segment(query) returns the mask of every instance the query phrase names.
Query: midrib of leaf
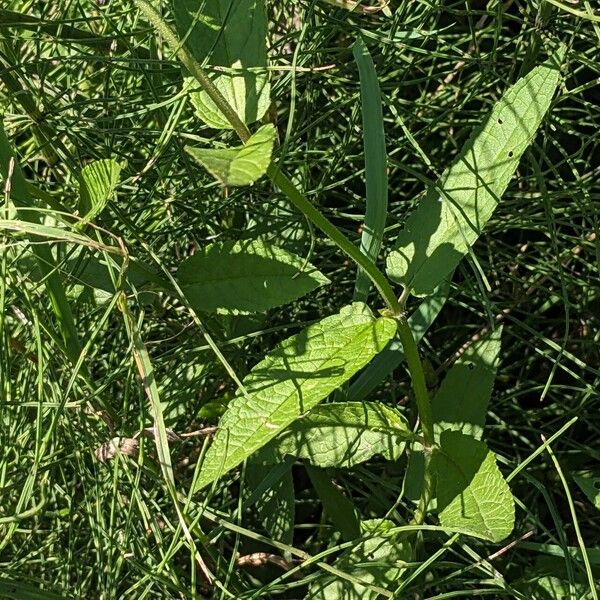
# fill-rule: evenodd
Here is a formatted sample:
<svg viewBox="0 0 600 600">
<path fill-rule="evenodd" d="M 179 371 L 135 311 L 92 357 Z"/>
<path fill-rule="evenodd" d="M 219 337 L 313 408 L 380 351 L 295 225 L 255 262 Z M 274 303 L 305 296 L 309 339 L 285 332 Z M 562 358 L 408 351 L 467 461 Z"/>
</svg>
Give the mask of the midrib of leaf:
<svg viewBox="0 0 600 600">
<path fill-rule="evenodd" d="M 329 363 L 334 363 L 336 358 L 345 351 L 345 347 L 340 347 L 333 355 L 329 355 L 327 360 L 317 364 L 319 365 L 314 370 L 326 368 Z M 284 408 L 284 404 L 297 395 L 297 390 L 288 395 L 280 404 L 277 408 L 268 415 L 268 420 Z M 371 331 L 376 323 L 376 321 L 371 321 L 373 322 L 366 323 L 361 329 L 360 333 L 357 333 L 355 337 L 358 338 Z M 251 439 L 251 435 L 246 439 Z"/>
</svg>

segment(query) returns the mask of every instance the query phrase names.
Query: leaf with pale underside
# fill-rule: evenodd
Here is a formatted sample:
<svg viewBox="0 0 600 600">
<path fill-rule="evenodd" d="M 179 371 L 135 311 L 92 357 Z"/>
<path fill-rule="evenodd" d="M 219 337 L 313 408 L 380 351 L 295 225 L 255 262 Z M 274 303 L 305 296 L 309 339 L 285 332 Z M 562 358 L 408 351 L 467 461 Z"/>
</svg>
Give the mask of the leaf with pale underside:
<svg viewBox="0 0 600 600">
<path fill-rule="evenodd" d="M 503 540 L 512 532 L 514 526 L 515 510 L 513 497 L 507 484 L 497 466 L 495 458 L 484 442 L 456 431 L 444 431 L 440 437 L 440 449 L 433 455 L 434 469 L 437 480 L 437 505 L 442 526 L 463 531 L 473 536 L 496 542 Z"/>
<path fill-rule="evenodd" d="M 348 468 L 366 461 L 376 455 L 380 455 L 390 460 L 395 460 L 402 454 L 406 440 L 412 439 L 413 435 L 404 416 L 399 411 L 380 403 L 343 402 L 321 405 L 296 421 L 285 431 L 260 452 L 257 459 L 271 463 L 279 462 L 289 455 L 306 460 L 315 466 L 322 467 Z"/>
<path fill-rule="evenodd" d="M 187 300 L 195 310 L 203 312 L 216 312 L 220 314 L 240 314 L 264 311 L 291 302 L 330 282 L 316 268 L 299 257 L 281 248 L 259 240 L 216 243 L 201 249 L 181 264 L 177 273 L 177 279 Z"/>
<path fill-rule="evenodd" d="M 477 239 L 490 218 L 519 164 L 522 155 L 531 142 L 549 108 L 560 79 L 557 65 L 540 65 L 515 83 L 493 108 L 489 116 L 468 140 L 456 162 L 442 174 L 436 185 L 431 187 L 398 236 L 394 249 L 387 258 L 387 271 L 390 278 L 408 288 L 416 296 L 428 295 L 457 265 Z"/>
<path fill-rule="evenodd" d="M 380 351 L 384 348 L 396 331 L 396 321 L 386 317 L 375 318 L 366 305 L 355 303 L 342 309 L 340 313 L 326 318 L 282 342 L 262 361 L 254 367 L 242 382 L 246 393 L 241 392 L 229 405 L 219 424 L 219 428 L 203 462 L 196 489 L 205 487 L 237 466 L 284 430 L 302 415 L 312 409 L 371 360 Z"/>
<path fill-rule="evenodd" d="M 275 130 L 273 125 L 269 124 L 261 127 L 243 146 L 225 149 L 198 148 L 187 146 L 186 151 L 218 180 L 225 186 L 245 186 L 253 183 L 265 174 L 270 163 L 275 137 Z"/>
<path fill-rule="evenodd" d="M 178 34 L 195 59 L 206 68 L 210 78 L 244 123 L 250 124 L 262 118 L 270 105 L 270 87 L 267 69 L 267 18 L 264 0 L 172 0 Z M 204 90 L 198 90 L 190 95 L 197 114 L 208 126 L 220 129 L 230 129 L 231 125 Z"/>
<path fill-rule="evenodd" d="M 79 209 L 85 223 L 94 219 L 102 212 L 109 202 L 114 196 L 115 189 L 119 182 L 121 170 L 119 163 L 113 159 L 101 159 L 93 162 L 85 166 L 82 170 L 80 176 L 80 196 Z"/>
</svg>

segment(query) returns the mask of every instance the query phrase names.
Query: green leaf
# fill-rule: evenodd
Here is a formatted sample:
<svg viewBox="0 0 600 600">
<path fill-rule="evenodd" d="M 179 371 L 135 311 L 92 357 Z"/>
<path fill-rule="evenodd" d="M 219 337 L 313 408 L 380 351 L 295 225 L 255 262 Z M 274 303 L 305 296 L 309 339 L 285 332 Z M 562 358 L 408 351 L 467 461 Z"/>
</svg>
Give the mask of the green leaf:
<svg viewBox="0 0 600 600">
<path fill-rule="evenodd" d="M 370 361 L 389 341 L 396 331 L 396 322 L 388 317 L 375 318 L 364 304 L 356 303 L 346 307 L 340 312 L 308 327 L 298 334 L 280 343 L 269 356 L 255 366 L 242 382 L 247 394 L 240 393 L 230 404 L 219 425 L 219 429 L 205 457 L 196 489 L 205 487 L 238 465 L 280 433 L 303 414 L 313 408 Z"/>
<path fill-rule="evenodd" d="M 217 243 L 202 249 L 181 264 L 177 273 L 177 279 L 187 299 L 195 310 L 222 314 L 258 312 L 288 303 L 312 291 L 318 287 L 329 283 L 328 279 L 312 266 L 299 257 L 280 248 L 258 240 Z"/>
<path fill-rule="evenodd" d="M 573 478 L 577 484 L 589 500 L 596 508 L 600 510 L 600 473 L 598 472 L 583 471 L 578 473 L 573 473 Z"/>
<path fill-rule="evenodd" d="M 114 159 L 102 159 L 93 162 L 83 168 L 80 175 L 80 193 L 79 210 L 84 222 L 89 222 L 96 218 L 104 209 L 108 203 L 113 197 L 115 189 L 120 180 L 121 166 Z"/>
<path fill-rule="evenodd" d="M 457 360 L 448 372 L 432 401 L 432 414 L 434 425 L 434 431 L 437 435 L 444 430 L 456 430 L 480 439 L 483 431 L 489 401 L 493 388 L 500 353 L 502 328 L 500 327 L 471 345 Z"/>
<path fill-rule="evenodd" d="M 288 455 L 307 460 L 313 465 L 320 467 L 348 468 L 366 461 L 376 455 L 381 455 L 391 460 L 395 460 L 404 452 L 405 441 L 414 437 L 404 416 L 396 410 L 381 403 L 348 402 L 321 405 L 296 421 L 292 425 L 260 452 L 257 459 L 267 462 L 274 463 L 281 461 Z"/>
<path fill-rule="evenodd" d="M 462 530 L 476 537 L 498 542 L 507 537 L 513 530 L 515 514 L 514 501 L 509 488 L 496 464 L 495 458 L 484 442 L 456 431 L 444 431 L 440 437 L 440 450 L 435 453 L 433 458 L 437 482 L 437 501 L 441 524 L 445 527 Z"/>
<path fill-rule="evenodd" d="M 267 52 L 266 48 L 267 20 L 264 0 L 173 0 L 177 31 L 194 57 L 200 64 L 228 69 L 210 71 L 209 76 L 244 123 L 250 124 L 262 118 L 270 105 L 270 87 L 267 70 Z M 192 93 L 191 98 L 198 116 L 209 126 L 220 129 L 230 129 L 231 125 L 204 90 Z"/>
<path fill-rule="evenodd" d="M 365 216 L 361 238 L 361 250 L 374 264 L 377 260 L 382 244 L 387 216 L 388 197 L 387 157 L 380 87 L 374 64 L 367 47 L 359 36 L 353 47 L 353 55 L 358 67 L 361 91 L 361 106 L 363 130 L 363 140 L 365 163 L 366 193 L 366 205 Z M 365 272 L 359 269 L 357 273 L 354 296 L 354 301 L 365 301 L 372 284 Z"/>
<path fill-rule="evenodd" d="M 558 67 L 542 65 L 534 69 L 510 88 L 495 106 L 482 126 L 476 130 L 465 145 L 457 161 L 443 173 L 436 186 L 430 188 L 425 198 L 407 220 L 405 227 L 398 236 L 394 251 L 388 257 L 387 265 L 389 277 L 407 287 L 417 296 L 427 295 L 454 269 L 477 239 L 491 216 L 518 166 L 521 157 L 533 138 L 548 109 L 560 79 Z"/>
<path fill-rule="evenodd" d="M 333 482 L 331 477 L 326 470 L 311 466 L 307 466 L 307 472 L 323 506 L 324 511 L 336 528 L 341 534 L 344 541 L 350 541 L 355 539 L 360 536 L 360 522 L 357 509 L 351 499 L 346 496 Z"/>
<path fill-rule="evenodd" d="M 367 533 L 367 537 L 345 552 L 332 565 L 341 573 L 337 576 L 324 573 L 312 583 L 306 600 L 373 600 L 385 597 L 380 593 L 392 591 L 400 580 L 405 570 L 405 563 L 412 561 L 412 548 L 406 540 L 393 535 L 387 534 L 386 530 L 394 526 L 390 521 L 377 521 L 370 527 L 368 522 L 362 524 L 364 530 L 367 526 L 371 531 Z"/>
<path fill-rule="evenodd" d="M 270 163 L 276 133 L 273 125 L 268 124 L 263 126 L 255 133 L 251 137 L 245 145 L 230 149 L 217 149 L 186 147 L 187 152 L 225 186 L 245 186 L 253 183 L 265 174 Z"/>
</svg>

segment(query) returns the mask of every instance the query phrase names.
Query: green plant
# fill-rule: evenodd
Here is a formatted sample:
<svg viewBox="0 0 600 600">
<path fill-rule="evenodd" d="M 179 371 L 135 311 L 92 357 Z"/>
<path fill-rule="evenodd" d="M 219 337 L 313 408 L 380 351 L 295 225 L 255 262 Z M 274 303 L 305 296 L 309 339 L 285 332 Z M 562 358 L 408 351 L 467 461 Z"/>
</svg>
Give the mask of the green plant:
<svg viewBox="0 0 600 600">
<path fill-rule="evenodd" d="M 366 191 L 366 205 L 360 247 L 304 193 L 297 167 L 286 174 L 287 139 L 279 146 L 279 128 L 270 113 L 271 86 L 265 37 L 268 30 L 266 3 L 259 0 L 205 2 L 194 0 L 173 3 L 175 27 L 147 0 L 132 1 L 184 70 L 174 69 L 183 107 L 188 99 L 200 126 L 220 130 L 209 146 L 190 130 L 186 144 L 178 147 L 178 160 L 191 160 L 214 177 L 224 196 L 232 193 L 230 228 L 224 239 L 209 240 L 171 271 L 157 258 L 151 267 L 136 256 L 156 257 L 144 232 L 128 243 L 98 227 L 101 215 L 111 205 L 126 165 L 106 156 L 80 169 L 64 167 L 80 189 L 62 204 L 25 180 L 7 136 L 0 131 L 0 167 L 5 187 L 5 213 L 0 230 L 32 247 L 37 279 L 48 290 L 59 333 L 48 330 L 72 366 L 65 397 L 78 385 L 93 391 L 88 404 L 110 422 L 110 431 L 134 436 L 124 414 L 108 401 L 102 385 L 95 389 L 86 359 L 94 340 L 115 309 L 120 311 L 140 384 L 148 400 L 155 454 L 142 446 L 141 470 L 130 478 L 161 477 L 176 539 L 162 554 L 159 573 L 185 542 L 193 559 L 192 592 L 200 579 L 224 596 L 255 597 L 277 588 L 279 579 L 293 586 L 293 573 L 317 567 L 306 583 L 308 598 L 397 598 L 428 569 L 429 559 L 413 567 L 431 538 L 450 535 L 434 556 L 439 556 L 462 535 L 498 544 L 513 532 L 516 504 L 494 454 L 482 438 L 501 352 L 502 324 L 475 338 L 444 372 L 441 383 L 418 345 L 446 302 L 452 274 L 477 242 L 554 103 L 567 47 L 548 41 L 546 62 L 525 69 L 514 85 L 502 84 L 498 100 L 417 205 L 392 240 L 386 225 L 389 217 L 387 157 L 381 92 L 367 39 L 358 34 L 351 41 L 360 79 Z M 186 494 L 179 485 L 171 449 L 178 436 L 168 428 L 175 377 L 162 386 L 142 331 L 145 291 L 166 298 L 189 316 L 235 387 L 202 408 L 220 414 L 216 434 L 203 445 Z M 338 265 L 344 255 L 356 266 L 352 303 L 336 306 L 337 296 L 318 319 L 277 344 L 243 378 L 215 340 L 215 331 L 234 331 L 272 308 L 287 312 L 285 328 L 294 327 L 294 304 L 332 283 L 320 255 L 299 256 L 288 237 L 266 236 L 237 225 L 234 188 L 291 206 L 331 243 Z M 375 456 L 403 466 L 403 511 L 396 499 L 384 497 L 384 517 L 362 513 L 334 482 L 330 470 L 355 469 Z M 292 467 L 300 460 L 341 544 L 312 556 L 293 547 L 295 494 Z M 285 556 L 287 573 L 254 590 L 236 572 L 234 559 L 238 541 L 224 552 L 214 544 L 231 532 L 278 549 Z M 61 272 L 67 264 L 81 285 L 78 295 L 93 289 L 95 306 L 104 311 L 98 330 L 82 343 Z M 410 375 L 412 412 L 367 397 L 404 360 Z M 242 512 L 254 509 L 269 538 L 241 526 Z M 36 442 L 36 455 L 44 455 L 59 420 Z M 251 203 L 243 208 L 253 222 L 260 222 L 262 208 Z M 581 544 L 591 597 L 595 597 L 591 565 Z M 590 496 L 589 472 L 581 470 L 575 481 Z M 386 272 L 377 265 L 382 246 L 388 249 Z M 113 440 L 113 454 L 126 461 L 124 445 Z M 214 506 L 233 485 L 232 499 Z M 46 242 L 51 240 L 64 249 L 54 253 Z M 28 491 L 18 503 L 24 507 L 32 496 Z M 15 523 L 29 514 L 19 509 Z M 149 170 L 155 161 L 154 155 L 140 175 Z M 314 168 L 309 157 L 301 168 Z M 410 319 L 407 310 L 419 302 Z M 35 471 L 24 488 L 33 486 Z"/>
</svg>

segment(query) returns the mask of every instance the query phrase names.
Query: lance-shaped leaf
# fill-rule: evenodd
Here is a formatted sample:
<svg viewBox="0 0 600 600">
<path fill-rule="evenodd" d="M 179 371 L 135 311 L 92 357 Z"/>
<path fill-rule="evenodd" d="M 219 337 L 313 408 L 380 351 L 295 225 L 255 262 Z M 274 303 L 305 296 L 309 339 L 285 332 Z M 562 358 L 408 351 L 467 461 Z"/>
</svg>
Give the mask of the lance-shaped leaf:
<svg viewBox="0 0 600 600">
<path fill-rule="evenodd" d="M 558 68 L 553 65 L 543 65 L 534 69 L 526 76 L 515 83 L 495 106 L 481 127 L 475 131 L 465 145 L 457 161 L 443 173 L 436 186 L 430 188 L 426 196 L 408 219 L 396 242 L 395 249 L 388 257 L 387 266 L 389 277 L 410 289 L 417 296 L 427 295 L 453 270 L 477 239 L 490 218 L 513 175 L 525 150 L 531 142 L 549 107 L 560 78 Z"/>
<path fill-rule="evenodd" d="M 265 0 L 172 0 L 178 34 L 197 61 L 208 68 L 210 77 L 243 122 L 250 124 L 262 118 L 270 105 L 270 86 L 268 81 L 266 40 L 267 28 Z M 204 91 L 197 91 L 191 95 L 198 116 L 209 126 L 220 129 L 231 129 L 230 123 Z M 211 67 L 221 68 L 212 71 Z"/>
<path fill-rule="evenodd" d="M 102 159 L 92 162 L 83 168 L 80 175 L 80 193 L 79 210 L 84 222 L 89 222 L 96 218 L 104 209 L 108 203 L 113 197 L 115 189 L 120 180 L 121 166 L 113 159 Z"/>
<path fill-rule="evenodd" d="M 376 455 L 380 455 L 394 461 L 403 453 L 405 440 L 412 439 L 413 435 L 404 416 L 395 409 L 380 403 L 343 402 L 321 405 L 296 421 L 285 431 L 260 452 L 257 459 L 272 463 L 280 462 L 288 455 L 307 460 L 313 465 L 320 467 L 347 468 L 366 461 Z"/>
<path fill-rule="evenodd" d="M 270 162 L 275 138 L 275 130 L 272 124 L 268 124 L 261 127 L 248 141 L 244 146 L 228 149 L 215 149 L 186 147 L 186 151 L 201 164 L 218 180 L 225 186 L 242 186 L 249 185 L 257 180 L 265 174 Z"/>
<path fill-rule="evenodd" d="M 498 364 L 501 341 L 502 328 L 500 327 L 481 339 L 473 343 L 457 360 L 448 372 L 432 401 L 432 413 L 435 434 L 448 429 L 456 430 L 480 439 L 483 431 L 490 397 L 492 392 Z"/>
<path fill-rule="evenodd" d="M 338 314 L 325 318 L 279 344 L 270 355 L 253 368 L 243 382 L 246 394 L 241 393 L 230 404 L 219 424 L 219 428 L 202 466 L 196 489 L 206 486 L 238 465 L 280 433 L 304 413 L 308 412 L 370 361 L 389 341 L 396 331 L 396 321 L 387 317 L 375 318 L 365 304 L 356 303 L 346 307 Z"/>
<path fill-rule="evenodd" d="M 366 203 L 365 216 L 361 240 L 361 250 L 373 263 L 377 262 L 383 239 L 387 216 L 388 198 L 387 156 L 380 86 L 374 64 L 367 47 L 359 35 L 353 47 L 353 54 L 358 67 L 361 89 L 363 140 L 365 163 Z M 372 284 L 365 271 L 358 269 L 353 300 L 365 302 Z"/>
<path fill-rule="evenodd" d="M 482 441 L 456 431 L 444 431 L 440 437 L 440 448 L 435 454 L 433 458 L 437 480 L 437 503 L 441 524 L 445 527 L 462 530 L 474 536 L 496 542 L 503 540 L 513 531 L 515 512 L 513 497 L 507 484 L 498 468 L 493 454 Z"/>
<path fill-rule="evenodd" d="M 177 279 L 187 299 L 195 310 L 222 314 L 259 312 L 288 303 L 312 291 L 322 285 L 328 284 L 329 280 L 310 264 L 305 263 L 303 259 L 276 246 L 257 240 L 217 243 L 202 249 L 181 264 L 177 273 Z"/>
</svg>

